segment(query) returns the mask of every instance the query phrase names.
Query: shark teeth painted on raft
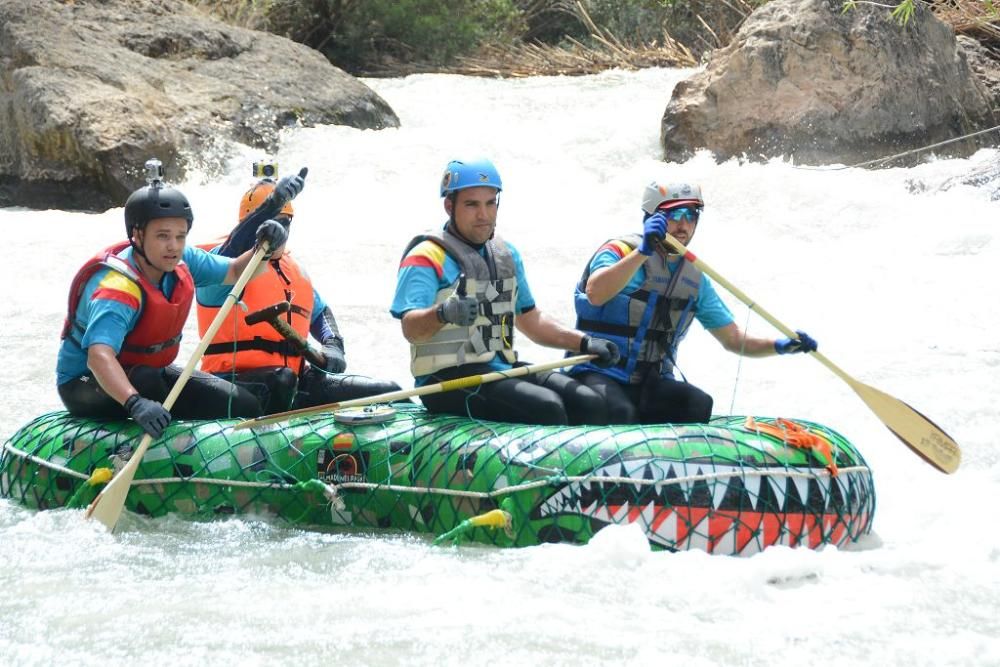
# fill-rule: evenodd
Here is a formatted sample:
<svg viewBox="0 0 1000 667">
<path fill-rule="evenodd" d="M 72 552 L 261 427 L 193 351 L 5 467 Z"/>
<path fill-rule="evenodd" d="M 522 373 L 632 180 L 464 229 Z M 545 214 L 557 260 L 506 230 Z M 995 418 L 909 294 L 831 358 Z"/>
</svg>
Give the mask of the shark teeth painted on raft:
<svg viewBox="0 0 1000 667">
<path fill-rule="evenodd" d="M 829 535 L 837 528 L 838 517 L 855 515 L 861 508 L 860 498 L 872 495 L 864 476 L 847 474 L 834 478 L 820 471 L 813 475 L 790 474 L 786 468 L 748 470 L 740 467 L 669 462 L 653 459 L 634 459 L 608 465 L 594 471 L 584 480 L 566 484 L 546 499 L 531 513 L 533 519 L 576 514 L 605 523 L 629 523 L 641 521 L 650 540 L 675 549 L 680 541 L 688 546 L 703 538 L 698 536 L 699 526 L 707 521 L 731 521 L 737 525 L 732 534 L 715 532 L 702 547 L 727 553 L 743 552 L 761 548 L 755 532 L 739 531 L 739 516 L 749 513 L 774 517 L 785 513 L 803 526 L 818 521 L 824 534 Z M 776 543 L 795 545 L 803 540 L 802 534 L 773 534 Z M 682 524 L 678 525 L 678 513 L 684 513 Z"/>
</svg>

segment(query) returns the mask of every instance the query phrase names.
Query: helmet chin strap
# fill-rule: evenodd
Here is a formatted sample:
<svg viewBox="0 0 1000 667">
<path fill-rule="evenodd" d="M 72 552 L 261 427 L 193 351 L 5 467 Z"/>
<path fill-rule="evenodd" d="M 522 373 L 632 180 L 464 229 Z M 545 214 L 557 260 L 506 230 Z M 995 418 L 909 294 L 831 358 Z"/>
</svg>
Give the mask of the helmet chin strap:
<svg viewBox="0 0 1000 667">
<path fill-rule="evenodd" d="M 166 271 L 155 265 L 148 257 L 141 246 L 136 243 L 131 237 L 129 241 L 134 252 L 153 268 L 162 273 L 166 273 Z M 144 230 L 140 230 L 144 233 Z"/>
</svg>

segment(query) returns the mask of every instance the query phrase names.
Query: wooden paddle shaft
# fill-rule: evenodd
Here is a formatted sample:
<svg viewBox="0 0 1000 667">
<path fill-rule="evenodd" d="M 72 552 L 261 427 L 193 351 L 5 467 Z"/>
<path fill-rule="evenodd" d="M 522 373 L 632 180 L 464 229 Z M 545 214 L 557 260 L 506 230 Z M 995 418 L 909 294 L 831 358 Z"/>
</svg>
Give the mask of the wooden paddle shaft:
<svg viewBox="0 0 1000 667">
<path fill-rule="evenodd" d="M 913 451 L 931 465 L 948 474 L 954 473 L 960 465 L 961 451 L 955 440 L 929 419 L 901 400 L 855 379 L 817 351 L 811 351 L 811 355 L 851 387 L 854 391 L 893 434 Z M 715 271 L 668 233 L 663 240 L 703 272 L 717 282 L 786 336 L 796 338 L 797 334 L 752 300 L 743 292 Z"/>
<path fill-rule="evenodd" d="M 110 532 L 114 529 L 123 510 L 127 494 L 138 467 L 152 440 L 150 434 L 144 434 L 138 446 L 127 463 L 111 480 L 88 507 L 85 513 L 86 518 L 97 518 Z M 204 353 L 206 349 L 213 339 L 246 285 L 253 276 L 268 249 L 266 241 L 258 248 L 228 295 L 205 334 L 200 341 L 184 369 L 174 384 L 163 403 L 163 407 L 169 411 L 177 399 Z"/>
<path fill-rule="evenodd" d="M 324 355 L 320 352 L 312 348 L 308 343 L 289 323 L 282 319 L 276 317 L 266 320 L 270 325 L 284 337 L 295 344 L 299 348 L 310 363 L 320 368 L 324 367 L 326 360 Z"/>
<path fill-rule="evenodd" d="M 552 362 L 516 367 L 507 370 L 469 376 L 445 381 L 408 390 L 400 390 L 372 396 L 293 410 L 264 417 L 244 421 L 234 426 L 234 431 L 281 422 L 296 417 L 303 417 L 344 408 L 357 407 L 400 400 L 458 389 L 470 388 L 503 379 L 522 376 L 572 366 L 594 359 L 596 355 L 577 355 Z"/>
</svg>

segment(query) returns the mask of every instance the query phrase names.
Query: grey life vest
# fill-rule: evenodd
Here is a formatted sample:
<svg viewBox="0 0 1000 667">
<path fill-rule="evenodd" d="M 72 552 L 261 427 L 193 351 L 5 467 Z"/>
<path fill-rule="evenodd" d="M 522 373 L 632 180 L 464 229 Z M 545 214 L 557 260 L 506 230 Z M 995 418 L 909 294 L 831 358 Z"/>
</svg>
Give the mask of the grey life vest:
<svg viewBox="0 0 1000 667">
<path fill-rule="evenodd" d="M 447 322 L 430 340 L 411 344 L 411 372 L 415 377 L 430 374 L 442 369 L 470 363 L 488 363 L 498 353 L 509 363 L 514 364 L 518 358 L 513 350 L 514 328 L 514 311 L 517 295 L 514 259 L 506 243 L 496 236 L 484 245 L 485 257 L 474 248 L 447 229 L 428 232 L 412 239 L 404 252 L 404 257 L 418 244 L 424 241 L 431 241 L 441 246 L 460 266 L 460 278 L 437 292 L 434 304 L 439 304 L 460 289 L 463 275 L 466 296 L 476 297 L 480 303 L 478 318 L 469 326 L 462 327 Z"/>
</svg>

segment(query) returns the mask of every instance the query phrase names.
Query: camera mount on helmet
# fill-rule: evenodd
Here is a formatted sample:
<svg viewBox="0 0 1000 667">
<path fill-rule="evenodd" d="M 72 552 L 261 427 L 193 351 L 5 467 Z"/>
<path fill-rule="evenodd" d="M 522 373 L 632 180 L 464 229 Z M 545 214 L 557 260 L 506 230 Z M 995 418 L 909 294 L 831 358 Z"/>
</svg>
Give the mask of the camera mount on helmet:
<svg viewBox="0 0 1000 667">
<path fill-rule="evenodd" d="M 162 162 L 155 157 L 145 162 L 147 185 L 132 192 L 125 203 L 124 214 L 127 238 L 131 239 L 136 228 L 142 231 L 151 220 L 166 218 L 180 218 L 186 220 L 189 231 L 193 223 L 193 212 L 187 198 L 177 189 L 165 183 Z"/>
<path fill-rule="evenodd" d="M 151 158 L 145 162 L 146 182 L 151 187 L 162 187 L 163 184 L 164 174 L 162 163 L 158 158 Z"/>
<path fill-rule="evenodd" d="M 252 174 L 255 178 L 262 179 L 268 179 L 276 182 L 278 178 L 278 162 L 265 159 L 261 159 L 253 162 L 252 167 Z"/>
</svg>

